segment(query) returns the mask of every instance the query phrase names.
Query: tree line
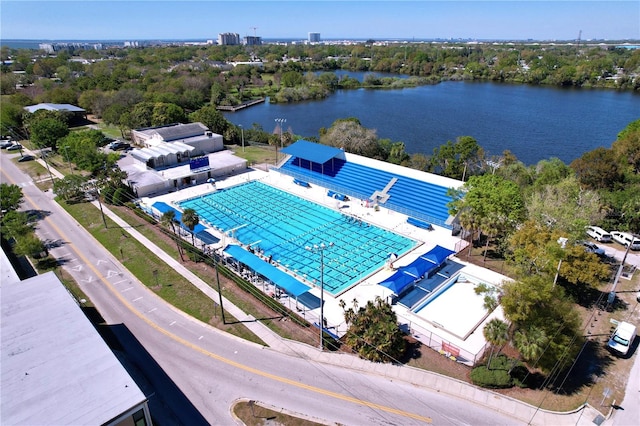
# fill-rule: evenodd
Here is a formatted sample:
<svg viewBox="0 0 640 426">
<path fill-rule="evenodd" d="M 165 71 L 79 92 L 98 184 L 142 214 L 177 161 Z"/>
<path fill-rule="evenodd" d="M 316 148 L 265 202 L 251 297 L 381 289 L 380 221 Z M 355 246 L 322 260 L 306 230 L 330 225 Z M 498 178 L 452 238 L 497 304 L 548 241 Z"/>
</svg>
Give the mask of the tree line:
<svg viewBox="0 0 640 426">
<path fill-rule="evenodd" d="M 199 121 L 223 136 L 226 143 L 240 143 L 240 129 L 224 119 L 217 106 L 267 94 L 293 97 L 317 84 L 317 94 L 356 84 L 346 79 L 339 79 L 330 71 L 338 69 L 403 72 L 422 78 L 480 78 L 536 84 L 611 85 L 614 80 L 618 88 L 638 90 L 607 77 L 612 74 L 626 76 L 638 71 L 639 52 L 586 46 L 579 51 L 569 48 L 498 48 L 483 46 L 391 46 L 386 49 L 366 44 L 357 46 L 311 47 L 263 46 L 250 53 L 244 47 L 176 47 L 114 50 L 106 58 L 91 52 L 80 55 L 93 60 L 83 64 L 63 55 L 32 58 L 23 52 L 1 52 L 17 58 L 11 66 L 2 65 L 3 108 L 0 114 L 2 133 L 32 140 L 37 147 L 54 149 L 87 173 L 85 177 L 75 175 L 56 182 L 56 192 L 67 200 L 82 199 L 91 188 L 86 185 L 94 178 L 111 202 L 119 203 L 132 198 L 123 182 L 127 178 L 115 167 L 116 156 L 98 150 L 108 142 L 99 131 L 69 131 L 69 118 L 63 114 L 41 111 L 28 115 L 22 107 L 39 102 L 79 104 L 97 117 L 119 127 L 125 138 L 131 129 L 180 122 Z M 512 338 L 524 361 L 548 373 L 560 371 L 574 358 L 581 339 L 577 314 L 569 298 L 583 295 L 606 280 L 610 271 L 576 243 L 584 237 L 584 226 L 591 224 L 624 231 L 640 232 L 640 119 L 623 128 L 610 148 L 599 148 L 584 154 L 568 165 L 555 157 L 527 167 L 508 151 L 489 159 L 473 136 L 462 136 L 435 149 L 432 153 L 406 154 L 403 142 L 379 139 L 374 130 L 364 128 L 356 117 L 337 120 L 329 129 L 320 129 L 318 142 L 356 154 L 463 180 L 465 186 L 451 193 L 450 209 L 472 240 L 490 246 L 514 268 L 514 282 L 505 284 L 500 301 L 510 325 L 493 324 L 486 332 L 487 338 L 496 345 L 506 337 Z M 255 126 L 244 130 L 246 140 L 279 145 L 280 137 Z M 266 58 L 262 67 L 247 65 L 225 70 L 224 61 L 250 59 L 256 56 Z M 23 89 L 16 91 L 11 72 L 22 65 L 26 73 Z M 358 306 L 346 311 L 352 324 L 369 323 L 357 317 Z M 370 77 L 364 80 L 367 85 L 380 87 L 394 83 Z M 302 136 L 283 131 L 283 142 L 290 144 Z M 376 302 L 366 308 L 373 312 L 386 312 L 386 307 Z M 578 68 L 590 76 L 578 84 L 574 80 Z M 15 221 L 2 219 L 9 233 Z M 562 237 L 570 242 L 564 249 L 556 242 Z M 535 81 L 525 80 L 525 75 L 537 74 Z M 559 68 L 569 77 L 558 80 Z M 371 345 L 365 345 L 362 351 L 371 353 Z M 15 196 L 7 192 L 7 200 Z"/>
</svg>

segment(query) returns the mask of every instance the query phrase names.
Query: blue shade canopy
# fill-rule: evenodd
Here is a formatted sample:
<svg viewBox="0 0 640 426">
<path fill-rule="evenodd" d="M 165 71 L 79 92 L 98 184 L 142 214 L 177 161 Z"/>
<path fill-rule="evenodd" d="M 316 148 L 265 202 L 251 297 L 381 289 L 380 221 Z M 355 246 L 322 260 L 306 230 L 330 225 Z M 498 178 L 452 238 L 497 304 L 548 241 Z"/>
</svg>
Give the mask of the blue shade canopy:
<svg viewBox="0 0 640 426">
<path fill-rule="evenodd" d="M 283 289 L 289 294 L 296 297 L 308 291 L 311 288 L 304 284 L 255 255 L 236 245 L 229 245 L 224 251 L 235 259 L 251 268 L 253 270 L 269 279 L 277 286 Z"/>
<path fill-rule="evenodd" d="M 447 257 L 456 252 L 451 250 L 450 250 L 438 245 L 436 245 L 433 249 L 419 257 L 423 259 L 429 260 L 438 265 L 442 264 Z"/>
<path fill-rule="evenodd" d="M 425 275 L 432 270 L 436 269 L 446 260 L 448 256 L 456 252 L 437 245 L 433 249 L 419 257 L 410 264 L 399 268 L 397 272 L 379 284 L 393 291 L 396 295 L 400 295 L 410 284 L 421 279 Z"/>
<path fill-rule="evenodd" d="M 379 284 L 391 290 L 396 294 L 400 294 L 403 290 L 417 279 L 417 278 L 409 274 L 406 274 L 403 270 L 398 270 L 397 272 Z"/>
<path fill-rule="evenodd" d="M 281 150 L 281 152 L 309 161 L 316 163 L 323 164 L 335 157 L 344 157 L 344 153 L 341 149 L 328 146 L 303 140 L 299 140 L 293 144 Z"/>
<path fill-rule="evenodd" d="M 182 215 L 180 211 L 163 202 L 156 202 L 151 206 L 160 212 L 162 214 L 166 213 L 168 211 L 173 210 L 175 213 L 175 219 L 178 223 L 179 222 L 181 221 L 181 217 Z"/>
</svg>

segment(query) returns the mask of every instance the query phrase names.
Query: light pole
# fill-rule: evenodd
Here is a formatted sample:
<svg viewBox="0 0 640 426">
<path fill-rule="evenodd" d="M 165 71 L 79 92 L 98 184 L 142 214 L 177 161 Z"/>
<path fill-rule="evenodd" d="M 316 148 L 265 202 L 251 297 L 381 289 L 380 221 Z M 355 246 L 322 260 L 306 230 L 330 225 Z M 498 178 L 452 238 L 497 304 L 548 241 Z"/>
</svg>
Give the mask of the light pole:
<svg viewBox="0 0 640 426">
<path fill-rule="evenodd" d="M 320 305 L 320 318 L 319 322 L 320 334 L 320 340 L 319 347 L 320 351 L 323 351 L 323 343 L 324 321 L 323 307 L 324 303 L 324 250 L 328 249 L 334 246 L 334 242 L 330 242 L 328 246 L 323 243 L 319 244 L 321 245 L 314 244 L 313 247 L 307 246 L 304 248 L 307 250 L 315 253 L 318 252 L 320 253 L 320 288 L 321 292 Z"/>
<path fill-rule="evenodd" d="M 562 262 L 562 258 L 560 258 L 554 280 L 553 285 L 554 288 L 556 284 L 559 276 L 559 275 Z M 568 239 L 563 237 L 560 237 L 557 241 L 563 250 L 565 249 Z"/>
<path fill-rule="evenodd" d="M 242 151 L 243 152 L 245 152 L 245 147 L 244 136 L 243 127 L 244 126 L 240 125 L 239 126 L 241 129 Z"/>
<path fill-rule="evenodd" d="M 277 118 L 276 117 L 275 122 L 278 123 L 280 129 L 280 133 L 281 149 L 283 148 L 283 126 L 285 122 L 286 124 L 286 119 L 282 118 Z M 277 144 L 276 145 L 276 164 L 278 163 Z"/>
</svg>

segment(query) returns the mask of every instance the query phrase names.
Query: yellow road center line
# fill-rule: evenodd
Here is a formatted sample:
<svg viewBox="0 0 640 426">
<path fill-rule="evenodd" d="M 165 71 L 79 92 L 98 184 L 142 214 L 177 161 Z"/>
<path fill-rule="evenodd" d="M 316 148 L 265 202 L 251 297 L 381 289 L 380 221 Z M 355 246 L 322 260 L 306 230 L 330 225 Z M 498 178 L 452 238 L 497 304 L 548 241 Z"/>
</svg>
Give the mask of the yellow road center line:
<svg viewBox="0 0 640 426">
<path fill-rule="evenodd" d="M 204 355 L 250 373 L 276 381 L 348 402 L 387 412 L 422 421 L 428 423 L 432 422 L 431 418 L 360 399 L 302 383 L 280 376 L 269 373 L 237 362 L 208 351 L 161 327 L 150 320 L 140 312 L 121 295 L 92 263 L 86 258 L 82 252 L 78 252 L 72 244 L 72 249 L 76 254 L 95 274 L 114 296 L 118 298 L 123 305 L 140 319 L 156 330 L 175 341 Z M 43 219 L 46 220 L 64 240 L 71 241 L 47 216 Z M 34 207 L 38 207 L 36 203 L 26 195 L 23 194 L 24 198 L 28 200 Z"/>
</svg>

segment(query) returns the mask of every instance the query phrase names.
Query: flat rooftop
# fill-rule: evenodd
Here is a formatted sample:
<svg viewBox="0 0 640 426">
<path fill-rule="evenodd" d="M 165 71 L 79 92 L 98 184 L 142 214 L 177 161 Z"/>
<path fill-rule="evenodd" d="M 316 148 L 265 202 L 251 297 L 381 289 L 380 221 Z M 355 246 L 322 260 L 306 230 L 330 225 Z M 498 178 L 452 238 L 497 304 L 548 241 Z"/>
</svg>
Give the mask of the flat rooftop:
<svg viewBox="0 0 640 426">
<path fill-rule="evenodd" d="M 0 425 L 57 425 L 104 424 L 146 401 L 146 397 L 83 313 L 78 305 L 52 271 L 23 281 L 3 280 L 0 286 L 1 330 L 1 356 Z"/>
</svg>

